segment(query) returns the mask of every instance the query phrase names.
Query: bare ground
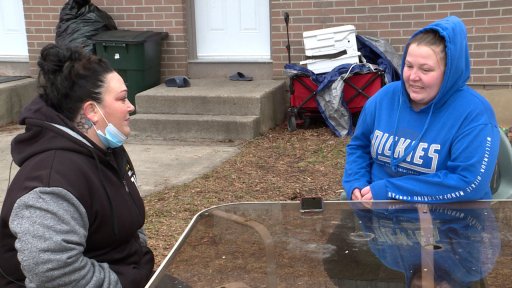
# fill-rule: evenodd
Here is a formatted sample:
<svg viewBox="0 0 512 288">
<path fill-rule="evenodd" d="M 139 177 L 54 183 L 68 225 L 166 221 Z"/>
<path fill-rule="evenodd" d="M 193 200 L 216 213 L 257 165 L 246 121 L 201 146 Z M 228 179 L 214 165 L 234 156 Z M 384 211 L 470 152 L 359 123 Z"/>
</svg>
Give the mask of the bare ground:
<svg viewBox="0 0 512 288">
<path fill-rule="evenodd" d="M 220 204 L 249 201 L 294 201 L 303 196 L 321 196 L 326 200 L 339 200 L 345 155 L 344 150 L 349 138 L 337 138 L 327 127 L 321 126 L 289 132 L 284 124 L 255 139 L 246 142 L 241 145 L 241 152 L 209 173 L 186 184 L 169 188 L 145 198 L 147 218 L 145 227 L 149 240 L 149 245 L 155 253 L 156 265 L 160 264 L 183 232 L 194 215 L 204 209 Z"/>
</svg>

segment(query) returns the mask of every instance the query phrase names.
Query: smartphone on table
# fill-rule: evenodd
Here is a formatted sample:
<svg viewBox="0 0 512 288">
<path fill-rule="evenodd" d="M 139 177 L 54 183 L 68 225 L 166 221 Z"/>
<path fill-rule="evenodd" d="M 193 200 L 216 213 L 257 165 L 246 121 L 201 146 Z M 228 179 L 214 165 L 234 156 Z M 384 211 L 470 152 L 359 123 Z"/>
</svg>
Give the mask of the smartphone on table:
<svg viewBox="0 0 512 288">
<path fill-rule="evenodd" d="M 303 212 L 319 212 L 323 211 L 323 201 L 322 197 L 316 196 L 312 197 L 302 197 L 300 200 L 300 211 Z"/>
</svg>

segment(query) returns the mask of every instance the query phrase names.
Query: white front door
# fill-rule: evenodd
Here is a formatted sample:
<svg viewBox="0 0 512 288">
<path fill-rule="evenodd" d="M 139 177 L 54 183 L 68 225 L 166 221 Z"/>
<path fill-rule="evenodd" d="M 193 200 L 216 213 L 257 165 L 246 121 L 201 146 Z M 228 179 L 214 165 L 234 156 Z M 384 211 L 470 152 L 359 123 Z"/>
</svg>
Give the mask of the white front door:
<svg viewBox="0 0 512 288">
<path fill-rule="evenodd" d="M 194 0 L 196 36 L 197 56 L 199 60 L 253 60 L 267 60 L 271 59 L 270 28 L 269 1 L 255 0 Z"/>
<path fill-rule="evenodd" d="M 22 0 L 0 0 L 0 42 L 2 43 L 0 46 L 0 61 L 24 62 L 28 62 L 28 50 L 23 8 Z"/>
</svg>

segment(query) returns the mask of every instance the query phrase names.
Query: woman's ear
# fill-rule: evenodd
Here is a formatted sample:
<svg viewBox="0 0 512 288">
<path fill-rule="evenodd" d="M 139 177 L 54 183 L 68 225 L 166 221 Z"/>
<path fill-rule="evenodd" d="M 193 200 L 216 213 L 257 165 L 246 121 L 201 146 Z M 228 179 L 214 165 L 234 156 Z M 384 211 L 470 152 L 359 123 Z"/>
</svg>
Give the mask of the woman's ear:
<svg viewBox="0 0 512 288">
<path fill-rule="evenodd" d="M 84 103 L 82 107 L 83 112 L 86 118 L 90 120 L 93 124 L 97 123 L 98 119 L 98 111 L 97 107 L 93 101 L 88 101 Z"/>
</svg>

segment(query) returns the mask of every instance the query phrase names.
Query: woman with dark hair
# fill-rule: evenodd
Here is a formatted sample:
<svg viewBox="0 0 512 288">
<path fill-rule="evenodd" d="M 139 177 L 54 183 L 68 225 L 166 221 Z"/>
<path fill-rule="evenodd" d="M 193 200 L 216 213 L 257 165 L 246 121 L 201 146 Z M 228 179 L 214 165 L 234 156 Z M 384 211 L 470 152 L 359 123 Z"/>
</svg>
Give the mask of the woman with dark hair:
<svg viewBox="0 0 512 288">
<path fill-rule="evenodd" d="M 361 114 L 354 134 L 346 150 L 346 163 L 342 183 L 349 200 L 396 200 L 433 203 L 467 201 L 491 199 L 490 183 L 498 155 L 500 136 L 494 112 L 488 101 L 466 84 L 470 76 L 470 59 L 465 25 L 458 17 L 450 16 L 430 24 L 414 33 L 405 48 L 402 63 L 402 80 L 390 83 L 377 92 L 366 104 Z"/>
<path fill-rule="evenodd" d="M 123 80 L 104 59 L 70 48 L 62 48 L 51 43 L 42 49 L 39 61 L 39 95 L 22 111 L 19 124 L 25 125 L 25 132 L 15 137 L 12 142 L 11 149 L 13 160 L 20 168 L 8 189 L 1 212 L 0 227 L 0 287 L 144 287 L 153 272 L 154 259 L 143 230 L 145 215 L 144 204 L 136 185 L 136 177 L 133 166 L 123 144 L 130 132 L 129 121 L 134 108 L 127 98 L 127 89 Z"/>
</svg>

